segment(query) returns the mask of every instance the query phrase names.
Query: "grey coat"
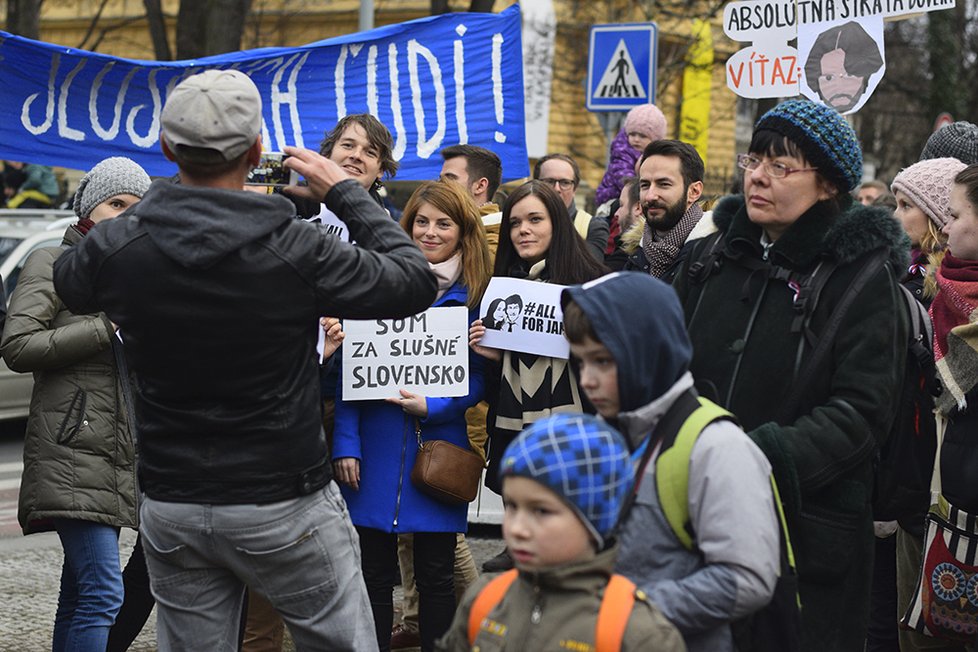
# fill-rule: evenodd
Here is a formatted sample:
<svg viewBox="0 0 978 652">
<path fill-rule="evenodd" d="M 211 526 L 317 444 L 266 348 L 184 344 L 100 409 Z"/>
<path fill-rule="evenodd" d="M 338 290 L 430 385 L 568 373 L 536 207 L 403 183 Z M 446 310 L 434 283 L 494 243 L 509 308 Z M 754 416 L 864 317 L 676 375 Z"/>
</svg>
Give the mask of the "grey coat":
<svg viewBox="0 0 978 652">
<path fill-rule="evenodd" d="M 76 315 L 67 310 L 53 289 L 53 263 L 64 249 L 50 247 L 33 252 L 27 260 L 11 300 L 0 346 L 0 353 L 13 371 L 33 373 L 35 378 L 24 448 L 24 468 L 19 497 L 18 519 L 25 534 L 53 529 L 50 518 L 72 518 L 116 526 L 137 527 L 137 496 L 133 436 L 112 348 L 115 331 L 105 315 Z M 83 235 L 73 227 L 68 227 L 63 244 L 76 244 Z"/>
</svg>

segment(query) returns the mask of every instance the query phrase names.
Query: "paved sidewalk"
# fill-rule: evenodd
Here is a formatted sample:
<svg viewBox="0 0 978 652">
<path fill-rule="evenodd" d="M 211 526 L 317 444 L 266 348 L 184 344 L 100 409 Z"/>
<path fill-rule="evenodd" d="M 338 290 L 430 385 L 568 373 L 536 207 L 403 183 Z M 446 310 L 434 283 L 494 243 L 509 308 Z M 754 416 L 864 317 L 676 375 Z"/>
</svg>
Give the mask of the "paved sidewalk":
<svg viewBox="0 0 978 652">
<path fill-rule="evenodd" d="M 61 546 L 56 533 L 0 538 L 0 652 L 44 652 L 51 649 L 51 635 L 56 607 L 62 560 Z M 498 553 L 502 546 L 501 541 L 493 536 L 486 537 L 483 531 L 481 536 L 470 536 L 472 552 L 478 565 Z M 146 626 L 131 648 L 131 652 L 153 652 L 157 651 L 154 612 Z M 121 560 L 124 567 L 135 539 L 135 531 L 123 530 L 120 536 L 121 548 Z"/>
</svg>

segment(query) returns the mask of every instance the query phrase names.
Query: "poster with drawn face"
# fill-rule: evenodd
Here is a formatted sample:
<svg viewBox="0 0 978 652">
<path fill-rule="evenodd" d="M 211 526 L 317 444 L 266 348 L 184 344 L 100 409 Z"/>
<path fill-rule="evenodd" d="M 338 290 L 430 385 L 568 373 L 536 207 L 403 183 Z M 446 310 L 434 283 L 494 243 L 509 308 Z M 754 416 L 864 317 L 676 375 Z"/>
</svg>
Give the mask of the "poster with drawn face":
<svg viewBox="0 0 978 652">
<path fill-rule="evenodd" d="M 800 60 L 804 62 L 804 73 L 801 77 L 800 92 L 811 100 L 830 106 L 841 114 L 854 113 L 862 107 L 876 89 L 885 72 L 885 60 L 883 48 L 883 19 L 881 14 L 855 20 L 844 20 L 798 25 L 798 47 Z"/>
<path fill-rule="evenodd" d="M 560 302 L 560 296 L 564 286 L 510 278 L 495 277 L 491 280 L 482 300 L 480 316 L 486 329 L 481 344 L 488 347 L 565 359 L 569 358 L 569 345 L 563 333 L 563 318 Z"/>
</svg>

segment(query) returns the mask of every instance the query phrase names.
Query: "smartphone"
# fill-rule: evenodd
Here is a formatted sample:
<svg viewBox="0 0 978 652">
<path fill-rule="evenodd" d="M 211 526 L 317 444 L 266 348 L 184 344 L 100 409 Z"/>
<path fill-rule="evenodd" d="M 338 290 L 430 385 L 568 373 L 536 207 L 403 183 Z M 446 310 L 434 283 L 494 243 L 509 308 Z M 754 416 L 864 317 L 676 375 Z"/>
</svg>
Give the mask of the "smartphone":
<svg viewBox="0 0 978 652">
<path fill-rule="evenodd" d="M 263 152 L 260 160 L 257 166 L 251 170 L 246 180 L 246 185 L 281 187 L 291 185 L 295 185 L 298 181 L 298 176 L 296 172 L 284 166 L 284 161 L 289 157 L 281 152 Z"/>
</svg>

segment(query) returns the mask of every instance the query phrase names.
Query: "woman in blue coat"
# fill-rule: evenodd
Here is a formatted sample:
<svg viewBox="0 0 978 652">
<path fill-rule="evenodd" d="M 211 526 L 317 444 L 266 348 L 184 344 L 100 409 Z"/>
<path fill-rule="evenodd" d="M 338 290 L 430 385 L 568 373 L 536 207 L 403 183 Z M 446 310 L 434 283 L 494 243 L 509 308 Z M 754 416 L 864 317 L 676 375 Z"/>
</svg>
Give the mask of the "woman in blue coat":
<svg viewBox="0 0 978 652">
<path fill-rule="evenodd" d="M 461 447 L 469 447 L 464 412 L 483 398 L 484 380 L 480 357 L 470 354 L 469 395 L 455 398 L 425 397 L 401 389 L 399 398 L 368 401 L 337 401 L 334 440 L 334 467 L 360 538 L 363 573 L 371 602 L 380 650 L 389 650 L 393 616 L 393 588 L 397 580 L 397 534 L 414 533 L 414 570 L 420 598 L 419 621 L 422 650 L 434 650 L 434 642 L 448 630 L 455 610 L 453 570 L 456 535 L 467 528 L 467 505 L 449 505 L 420 492 L 409 480 L 418 449 L 416 431 L 419 427 L 424 440 L 443 439 Z M 423 251 L 439 284 L 438 296 L 432 307 L 467 306 L 474 320 L 490 274 L 489 252 L 478 208 L 458 183 L 437 181 L 422 184 L 410 198 L 400 222 Z"/>
</svg>

